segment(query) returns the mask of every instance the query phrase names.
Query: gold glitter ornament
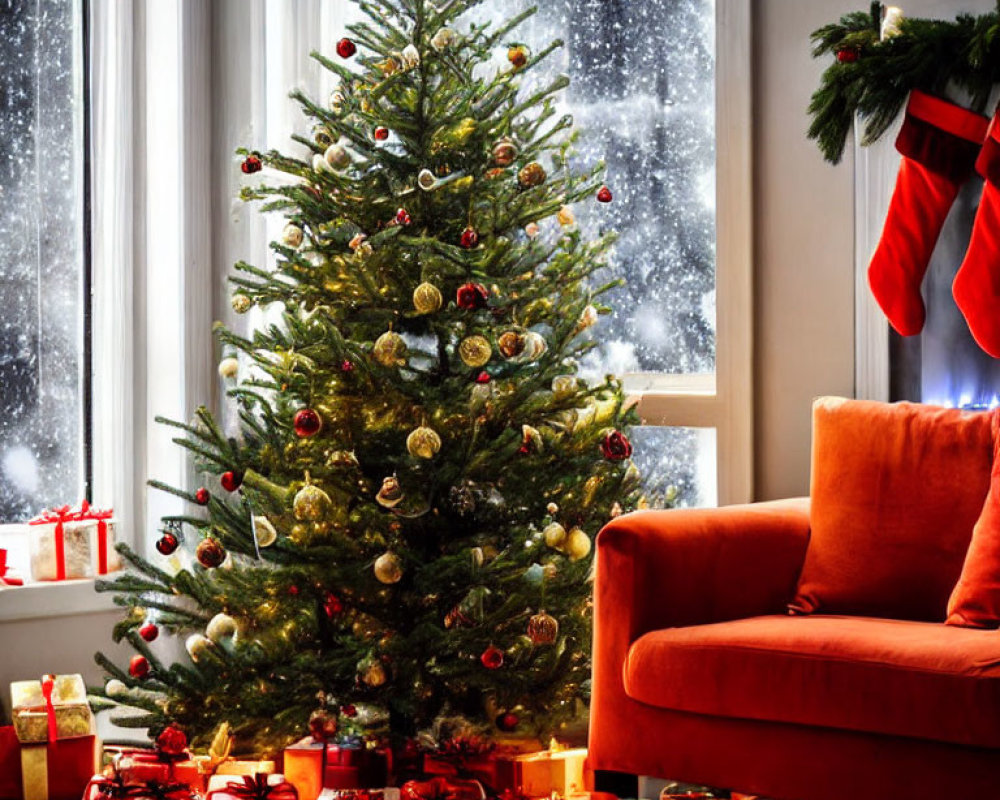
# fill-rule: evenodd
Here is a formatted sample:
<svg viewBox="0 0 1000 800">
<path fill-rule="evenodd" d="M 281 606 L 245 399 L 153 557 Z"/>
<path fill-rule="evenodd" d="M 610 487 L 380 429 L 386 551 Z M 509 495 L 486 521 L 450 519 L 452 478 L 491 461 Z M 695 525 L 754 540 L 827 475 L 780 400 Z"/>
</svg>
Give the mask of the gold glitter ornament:
<svg viewBox="0 0 1000 800">
<path fill-rule="evenodd" d="M 443 306 L 443 297 L 441 292 L 433 283 L 425 282 L 417 286 L 413 293 L 413 303 L 417 312 L 421 314 L 429 314 L 437 311 Z"/>
<path fill-rule="evenodd" d="M 282 234 L 282 242 L 287 246 L 291 248 L 298 248 L 302 243 L 304 239 L 304 234 L 302 228 L 292 223 L 288 223 L 284 228 Z"/>
<path fill-rule="evenodd" d="M 373 356 L 382 365 L 388 367 L 400 367 L 406 364 L 407 345 L 400 335 L 390 330 L 380 336 L 374 343 Z"/>
<path fill-rule="evenodd" d="M 528 636 L 534 645 L 549 645 L 554 643 L 558 637 L 559 629 L 559 623 L 555 618 L 549 615 L 542 609 L 538 614 L 534 615 L 529 619 L 527 631 Z"/>
<path fill-rule="evenodd" d="M 543 534 L 546 545 L 551 548 L 558 550 L 562 549 L 566 543 L 567 539 L 567 533 L 564 527 L 558 522 L 552 522 L 544 529 Z"/>
<path fill-rule="evenodd" d="M 411 456 L 427 459 L 433 458 L 439 451 L 442 445 L 440 436 L 431 427 L 421 426 L 412 431 L 408 436 L 406 443 L 407 449 Z"/>
<path fill-rule="evenodd" d="M 466 366 L 473 368 L 481 367 L 488 363 L 492 355 L 492 349 L 489 341 L 484 337 L 480 335 L 473 335 L 462 340 L 459 346 L 459 354 L 461 359 Z"/>
<path fill-rule="evenodd" d="M 348 151 L 340 144 L 334 143 L 327 148 L 324 154 L 324 158 L 328 165 L 336 169 L 343 169 L 351 164 L 351 157 Z"/>
<path fill-rule="evenodd" d="M 400 581 L 403 574 L 403 570 L 401 561 L 397 555 L 390 551 L 381 555 L 375 560 L 373 569 L 377 580 L 384 584 L 394 584 Z"/>
<path fill-rule="evenodd" d="M 233 309 L 236 313 L 241 314 L 246 313 L 252 307 L 252 301 L 246 294 L 236 294 L 232 296 L 231 304 Z"/>
<path fill-rule="evenodd" d="M 557 222 L 563 227 L 572 227 L 576 222 L 575 214 L 573 210 L 570 206 L 564 205 L 560 209 L 557 215 Z"/>
<path fill-rule="evenodd" d="M 385 508 L 393 508 L 401 502 L 404 496 L 403 492 L 398 480 L 394 476 L 385 477 L 376 498 L 377 502 Z"/>
<path fill-rule="evenodd" d="M 274 526 L 266 516 L 260 515 L 254 515 L 252 518 L 252 526 L 256 536 L 257 543 L 259 547 L 267 547 L 273 545 L 277 538 L 277 532 Z"/>
<path fill-rule="evenodd" d="M 524 351 L 525 345 L 525 340 L 523 335 L 516 331 L 506 331 L 498 338 L 498 349 L 503 356 L 508 359 L 513 358 L 519 355 Z"/>
<path fill-rule="evenodd" d="M 547 178 L 547 174 L 543 166 L 537 162 L 532 162 L 521 169 L 518 174 L 518 180 L 520 185 L 525 188 L 532 188 L 544 184 Z"/>
<path fill-rule="evenodd" d="M 332 508 L 332 501 L 328 494 L 317 486 L 306 484 L 296 494 L 293 501 L 293 511 L 296 519 L 301 522 L 314 521 L 320 520 Z"/>
<path fill-rule="evenodd" d="M 361 674 L 362 681 L 368 686 L 372 688 L 376 688 L 384 685 L 387 681 L 388 677 L 384 667 L 379 661 L 372 659 L 366 665 L 362 667 Z"/>
<path fill-rule="evenodd" d="M 592 545 L 590 538 L 581 528 L 574 528 L 568 533 L 565 545 L 565 550 L 571 561 L 576 561 L 584 558 L 589 555 Z"/>
</svg>

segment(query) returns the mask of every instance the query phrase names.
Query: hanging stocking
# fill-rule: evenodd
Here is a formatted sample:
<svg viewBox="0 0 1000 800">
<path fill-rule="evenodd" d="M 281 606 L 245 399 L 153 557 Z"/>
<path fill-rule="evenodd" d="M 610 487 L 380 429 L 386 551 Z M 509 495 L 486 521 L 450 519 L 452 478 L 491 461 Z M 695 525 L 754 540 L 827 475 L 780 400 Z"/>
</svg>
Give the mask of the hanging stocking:
<svg viewBox="0 0 1000 800">
<path fill-rule="evenodd" d="M 924 326 L 925 312 L 920 287 L 941 229 L 960 187 L 971 175 L 988 126 L 988 118 L 915 90 L 911 94 L 896 146 L 903 157 L 881 239 L 869 267 L 868 276 L 873 294 L 894 328 L 904 336 L 918 334 Z"/>
<path fill-rule="evenodd" d="M 976 164 L 976 170 L 986 179 L 968 250 L 953 284 L 953 295 L 969 326 L 971 333 L 982 349 L 994 358 L 1000 358 L 1000 109 L 998 111 Z"/>
</svg>

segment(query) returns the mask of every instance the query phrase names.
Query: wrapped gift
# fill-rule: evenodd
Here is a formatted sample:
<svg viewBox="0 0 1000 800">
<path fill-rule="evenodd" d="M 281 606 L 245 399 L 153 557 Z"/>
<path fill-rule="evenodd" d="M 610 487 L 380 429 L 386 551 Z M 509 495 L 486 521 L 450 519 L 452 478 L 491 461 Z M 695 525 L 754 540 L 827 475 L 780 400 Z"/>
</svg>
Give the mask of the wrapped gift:
<svg viewBox="0 0 1000 800">
<path fill-rule="evenodd" d="M 113 774 L 111 775 L 95 775 L 88 784 L 82 796 L 84 800 L 115 800 L 119 798 L 131 800 L 202 800 L 202 795 L 189 787 L 178 783 L 165 784 L 157 782 L 142 784 L 125 780 L 121 775 Z"/>
<path fill-rule="evenodd" d="M 324 789 L 320 794 L 318 800 L 400 800 L 400 789 L 393 787 L 385 787 L 378 789 L 350 789 L 346 790 Z"/>
<path fill-rule="evenodd" d="M 438 776 L 426 781 L 407 781 L 400 789 L 400 800 L 486 800 L 487 794 L 482 784 L 478 781 Z"/>
<path fill-rule="evenodd" d="M 84 500 L 79 510 L 64 506 L 47 510 L 27 524 L 36 528 L 30 544 L 30 561 L 32 578 L 37 581 L 48 581 L 94 577 L 120 569 L 120 558 L 114 548 L 116 523 L 110 510 L 94 509 Z"/>
<path fill-rule="evenodd" d="M 35 743 L 87 736 L 94 733 L 94 721 L 86 696 L 85 683 L 80 675 L 45 675 L 41 680 L 21 681 L 11 683 L 12 711 L 13 724 L 19 740 L 23 743 Z"/>
<path fill-rule="evenodd" d="M 495 782 L 491 786 L 498 789 L 511 789 L 529 797 L 550 797 L 554 792 L 564 797 L 585 792 L 592 787 L 592 777 L 587 767 L 587 752 L 586 748 L 562 749 L 551 746 L 549 750 L 536 753 L 509 755 L 501 753 L 495 756 L 496 765 Z"/>
<path fill-rule="evenodd" d="M 38 744 L 21 744 L 13 726 L 0 727 L 0 800 L 78 800 L 96 769 L 99 749 L 95 735 Z"/>
<path fill-rule="evenodd" d="M 258 774 L 251 776 L 234 776 L 214 775 L 209 782 L 209 790 L 206 800 L 298 800 L 298 794 L 295 787 L 280 774 L 272 773 L 268 775 Z"/>
<path fill-rule="evenodd" d="M 342 790 L 386 786 L 391 760 L 386 750 L 363 747 L 359 744 L 341 744 L 325 743 L 310 736 L 284 750 L 284 776 L 295 786 L 303 800 L 314 800 L 323 788 Z"/>
<path fill-rule="evenodd" d="M 224 776 L 252 776 L 256 774 L 271 774 L 277 771 L 275 762 L 270 760 L 243 760 L 228 758 L 222 761 L 207 755 L 197 755 L 174 763 L 172 775 L 177 781 L 206 792 L 210 777 L 215 775 Z"/>
<path fill-rule="evenodd" d="M 23 585 L 23 580 L 15 569 L 8 567 L 7 560 L 7 550 L 0 547 L 0 588 L 3 588 Z"/>
</svg>

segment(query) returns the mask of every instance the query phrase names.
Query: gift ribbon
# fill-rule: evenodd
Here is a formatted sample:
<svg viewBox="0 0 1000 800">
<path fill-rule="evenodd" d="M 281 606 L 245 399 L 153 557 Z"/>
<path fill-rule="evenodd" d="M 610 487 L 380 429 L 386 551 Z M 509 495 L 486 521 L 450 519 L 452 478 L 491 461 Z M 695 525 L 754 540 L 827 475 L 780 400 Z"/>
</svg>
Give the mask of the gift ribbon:
<svg viewBox="0 0 1000 800">
<path fill-rule="evenodd" d="M 117 800 L 127 798 L 147 798 L 151 800 L 194 800 L 197 796 L 189 787 L 183 784 L 162 784 L 155 782 L 139 784 L 125 782 L 121 776 L 117 775 L 113 778 L 102 778 L 93 782 L 91 786 L 99 788 L 100 793 L 97 798 L 112 800 Z"/>
<path fill-rule="evenodd" d="M 47 717 L 48 737 L 48 742 L 55 742 L 58 737 L 57 721 L 55 708 L 52 697 L 54 690 L 55 680 L 54 676 L 50 674 L 45 674 L 41 680 L 41 688 L 43 696 L 45 700 L 45 708 Z"/>
<path fill-rule="evenodd" d="M 108 573 L 108 557 L 107 522 L 113 515 L 113 511 L 109 509 L 94 509 L 87 500 L 82 500 L 80 512 L 75 517 L 80 520 L 97 520 L 98 534 L 98 574 L 103 575 Z"/>
<path fill-rule="evenodd" d="M 55 524 L 55 553 L 57 576 L 57 580 L 65 580 L 66 576 L 64 529 L 64 522 L 75 520 L 76 512 L 72 512 L 69 505 L 65 505 L 45 511 L 37 517 L 29 521 L 28 525 Z"/>
<path fill-rule="evenodd" d="M 253 776 L 245 776 L 239 781 L 231 781 L 226 784 L 223 790 L 234 797 L 243 800 L 296 800 L 297 795 L 293 787 L 286 781 L 276 785 L 271 785 L 268 780 L 268 776 L 258 773 Z"/>
<path fill-rule="evenodd" d="M 7 561 L 7 550 L 0 548 L 0 584 L 12 586 L 19 586 L 23 584 L 21 578 L 17 577 L 13 574 L 8 574 Z"/>
</svg>

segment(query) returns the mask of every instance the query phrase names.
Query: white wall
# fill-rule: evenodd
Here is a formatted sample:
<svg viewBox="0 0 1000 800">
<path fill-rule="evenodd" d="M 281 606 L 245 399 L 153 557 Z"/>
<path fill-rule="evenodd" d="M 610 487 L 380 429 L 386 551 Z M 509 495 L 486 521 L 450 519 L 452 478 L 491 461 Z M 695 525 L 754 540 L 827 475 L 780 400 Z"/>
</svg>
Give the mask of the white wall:
<svg viewBox="0 0 1000 800">
<path fill-rule="evenodd" d="M 834 167 L 824 162 L 815 143 L 806 138 L 808 102 L 828 61 L 812 59 L 808 35 L 820 26 L 838 19 L 843 13 L 868 9 L 865 0 L 754 0 L 754 11 L 755 301 L 755 488 L 759 500 L 809 493 L 810 400 L 822 394 L 854 395 L 854 243 L 853 158 L 849 148 L 841 165 Z M 909 16 L 952 18 L 960 12 L 983 13 L 993 8 L 993 0 L 904 0 L 900 4 Z"/>
</svg>

